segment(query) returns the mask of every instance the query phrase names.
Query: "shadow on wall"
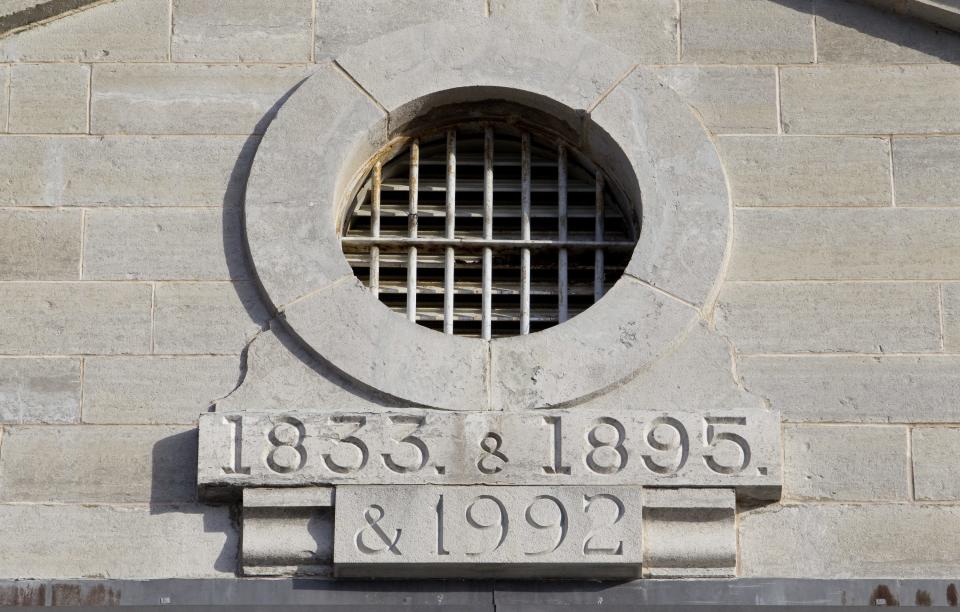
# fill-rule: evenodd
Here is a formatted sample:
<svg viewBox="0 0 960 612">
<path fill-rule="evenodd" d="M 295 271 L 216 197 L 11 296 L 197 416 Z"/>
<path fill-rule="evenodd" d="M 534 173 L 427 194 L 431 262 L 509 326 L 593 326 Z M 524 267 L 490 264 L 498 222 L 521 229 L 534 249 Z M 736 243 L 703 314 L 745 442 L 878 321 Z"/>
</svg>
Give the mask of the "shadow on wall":
<svg viewBox="0 0 960 612">
<path fill-rule="evenodd" d="M 818 20 L 824 20 L 842 27 L 855 30 L 865 35 L 916 51 L 949 63 L 960 63 L 960 34 L 912 17 L 897 14 L 861 3 L 857 0 L 769 0 L 806 14 L 815 15 Z M 848 57 L 843 59 L 836 59 L 837 63 L 857 61 Z M 821 52 L 830 52 L 821 47 Z M 834 61 L 828 57 L 827 61 Z"/>
</svg>

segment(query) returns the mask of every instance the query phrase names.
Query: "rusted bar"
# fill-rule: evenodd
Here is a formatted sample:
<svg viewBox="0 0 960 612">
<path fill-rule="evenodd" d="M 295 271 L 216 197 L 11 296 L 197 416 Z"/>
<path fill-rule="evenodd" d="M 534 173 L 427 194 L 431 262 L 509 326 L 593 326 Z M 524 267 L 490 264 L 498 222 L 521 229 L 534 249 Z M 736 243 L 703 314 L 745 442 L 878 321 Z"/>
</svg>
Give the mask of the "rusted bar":
<svg viewBox="0 0 960 612">
<path fill-rule="evenodd" d="M 564 144 L 560 143 L 558 149 L 558 237 L 561 244 L 567 241 L 568 228 L 567 209 L 567 152 Z M 562 323 L 568 319 L 568 250 L 564 247 L 560 247 L 558 258 L 558 322 Z"/>
<path fill-rule="evenodd" d="M 445 224 L 445 237 L 452 240 L 455 236 L 456 204 L 455 200 L 456 186 L 456 131 L 452 129 L 447 131 L 446 197 Z M 444 273 L 444 333 L 452 335 L 454 328 L 454 249 L 451 245 L 445 249 Z"/>
<path fill-rule="evenodd" d="M 596 176 L 596 186 L 595 205 L 596 209 L 594 242 L 602 243 L 604 236 L 604 221 L 605 209 L 604 186 L 604 178 L 601 172 L 597 169 Z M 598 301 L 603 296 L 604 290 L 604 249 L 599 247 L 595 250 L 594 275 L 594 301 Z"/>
<path fill-rule="evenodd" d="M 531 208 L 531 166 L 530 137 L 528 133 L 523 133 L 521 139 L 521 239 L 525 241 L 530 240 L 531 234 L 530 226 Z M 525 247 L 521 251 L 521 294 L 520 311 L 521 335 L 530 334 L 530 304 L 531 260 L 530 249 Z"/>
<path fill-rule="evenodd" d="M 419 172 L 419 141 L 415 139 L 411 144 L 410 154 L 409 187 L 408 237 L 416 240 L 418 232 L 418 219 L 417 215 Z M 406 309 L 408 321 L 415 322 L 416 318 L 417 255 L 417 247 L 412 244 L 408 249 L 407 282 L 407 294 Z"/>
<path fill-rule="evenodd" d="M 493 233 L 493 170 L 494 136 L 492 127 L 487 126 L 484 131 L 484 180 L 483 203 L 483 239 L 492 241 Z M 492 305 L 492 249 L 488 246 L 483 248 L 482 279 L 482 310 L 481 337 L 486 340 L 491 339 L 492 333 L 491 325 Z"/>
<path fill-rule="evenodd" d="M 375 239 L 380 237 L 382 169 L 382 163 L 378 160 L 374 167 L 373 174 L 371 196 L 371 237 Z M 375 297 L 379 297 L 380 273 L 380 252 L 379 245 L 375 243 L 370 247 L 370 257 L 369 278 L 371 291 Z"/>
</svg>

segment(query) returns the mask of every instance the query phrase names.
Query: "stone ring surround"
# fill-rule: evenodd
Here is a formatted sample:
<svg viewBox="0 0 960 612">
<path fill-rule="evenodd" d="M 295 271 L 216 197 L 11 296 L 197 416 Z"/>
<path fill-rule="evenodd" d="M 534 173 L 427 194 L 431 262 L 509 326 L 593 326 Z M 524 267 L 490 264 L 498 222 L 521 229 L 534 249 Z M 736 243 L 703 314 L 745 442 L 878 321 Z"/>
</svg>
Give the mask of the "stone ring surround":
<svg viewBox="0 0 960 612">
<path fill-rule="evenodd" d="M 488 19 L 471 25 L 432 23 L 396 32 L 355 48 L 317 70 L 285 102 L 265 134 L 254 159 L 245 197 L 245 229 L 250 255 L 264 293 L 291 332 L 320 357 L 361 384 L 409 404 L 453 410 L 513 410 L 573 405 L 625 382 L 679 344 L 714 298 L 727 255 L 731 214 L 725 176 L 715 148 L 692 110 L 651 72 L 638 68 L 616 51 L 575 32 Z M 339 233 L 348 199 L 359 175 L 400 126 L 439 102 L 490 99 L 493 94 L 549 112 L 564 109 L 575 118 L 583 151 L 615 178 L 623 178 L 631 202 L 642 202 L 642 227 L 635 251 L 622 279 L 592 308 L 562 324 L 537 333 L 488 341 L 442 334 L 413 323 L 385 306 L 356 279 L 340 247 Z M 614 152 L 607 145 L 612 139 L 622 151 Z"/>
</svg>

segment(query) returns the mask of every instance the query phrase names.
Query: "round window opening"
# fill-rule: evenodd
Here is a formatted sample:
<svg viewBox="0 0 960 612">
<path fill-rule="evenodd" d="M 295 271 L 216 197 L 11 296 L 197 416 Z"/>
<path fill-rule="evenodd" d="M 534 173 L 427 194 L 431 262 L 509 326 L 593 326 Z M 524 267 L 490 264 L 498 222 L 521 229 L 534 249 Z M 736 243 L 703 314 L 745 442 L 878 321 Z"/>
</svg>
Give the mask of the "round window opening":
<svg viewBox="0 0 960 612">
<path fill-rule="evenodd" d="M 441 332 L 487 339 L 532 333 L 557 325 L 588 309 L 621 277 L 636 245 L 640 228 L 637 219 L 603 170 L 565 140 L 549 133 L 499 122 L 466 122 L 397 139 L 378 154 L 355 194 L 342 227 L 340 244 L 355 274 L 384 304 L 416 323 Z"/>
</svg>

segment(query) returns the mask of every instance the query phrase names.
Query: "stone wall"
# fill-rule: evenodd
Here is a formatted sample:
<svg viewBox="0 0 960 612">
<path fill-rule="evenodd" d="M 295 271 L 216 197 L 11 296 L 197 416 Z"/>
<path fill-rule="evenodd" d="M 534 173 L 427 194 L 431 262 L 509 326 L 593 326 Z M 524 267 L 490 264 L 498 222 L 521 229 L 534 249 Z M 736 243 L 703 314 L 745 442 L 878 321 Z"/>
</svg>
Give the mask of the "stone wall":
<svg viewBox="0 0 960 612">
<path fill-rule="evenodd" d="M 241 239 L 240 202 L 252 155 L 272 114 L 285 95 L 320 64 L 354 44 L 428 20 L 502 19 L 561 24 L 603 41 L 656 70 L 695 109 L 719 149 L 735 204 L 732 256 L 711 322 L 734 346 L 735 378 L 784 414 L 784 493 L 782 503 L 740 510 L 740 575 L 763 577 L 953 577 L 960 571 L 960 535 L 948 526 L 960 519 L 960 486 L 955 475 L 960 449 L 960 117 L 960 36 L 842 0 L 349 0 L 114 0 L 0 39 L 0 427 L 0 578 L 228 577 L 236 571 L 239 534 L 231 508 L 196 502 L 196 416 L 235 388 L 244 373 L 244 347 L 271 319 L 256 290 Z"/>
</svg>

